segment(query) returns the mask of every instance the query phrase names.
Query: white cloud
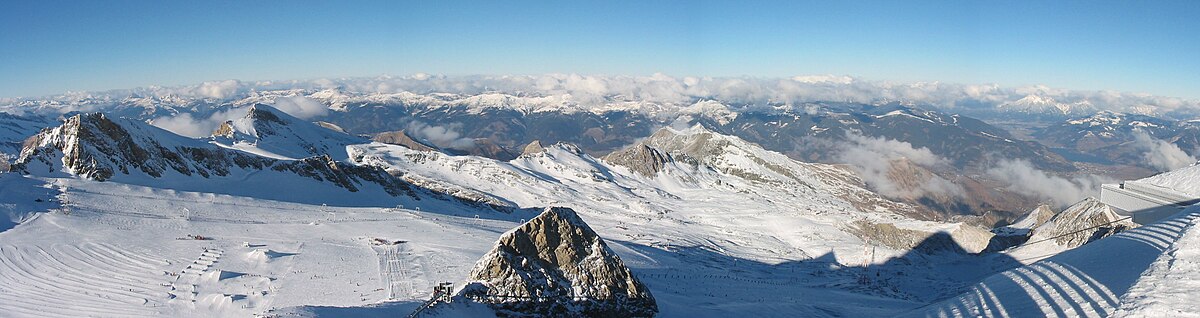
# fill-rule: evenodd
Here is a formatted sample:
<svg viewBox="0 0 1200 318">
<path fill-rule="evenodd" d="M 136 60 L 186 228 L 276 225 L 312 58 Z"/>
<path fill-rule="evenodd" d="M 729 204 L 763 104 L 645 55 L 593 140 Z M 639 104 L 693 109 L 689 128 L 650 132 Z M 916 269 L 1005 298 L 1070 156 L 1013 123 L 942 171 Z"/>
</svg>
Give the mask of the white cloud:
<svg viewBox="0 0 1200 318">
<path fill-rule="evenodd" d="M 893 164 L 898 160 L 907 160 L 916 165 L 929 168 L 944 167 L 949 164 L 948 160 L 936 155 L 926 148 L 914 148 L 910 143 L 879 137 L 870 137 L 848 132 L 846 143 L 838 145 L 840 149 L 836 157 L 836 161 L 846 163 L 855 167 L 869 187 L 882 194 L 893 197 L 918 197 L 930 194 L 960 196 L 965 192 L 961 187 L 936 175 L 929 175 L 927 180 L 915 180 L 920 183 L 914 188 L 900 185 L 891 175 Z M 895 176 L 899 177 L 916 177 L 914 176 Z"/>
<path fill-rule="evenodd" d="M 173 116 L 164 116 L 152 119 L 151 124 L 180 135 L 197 138 L 210 136 L 213 131 L 224 122 L 245 116 L 248 107 L 236 107 L 218 111 L 206 117 L 197 117 L 189 113 L 183 113 Z M 298 118 L 304 119 L 327 114 L 329 108 L 321 102 L 302 96 L 287 96 L 275 98 L 273 107 Z"/>
<path fill-rule="evenodd" d="M 993 107 L 1031 95 L 1044 96 L 1061 103 L 1073 105 L 1089 105 L 1096 110 L 1165 114 L 1186 109 L 1191 114 L 1200 113 L 1200 101 L 1133 93 L 1106 91 L 1080 91 L 1052 88 L 1041 85 L 1003 87 L 993 84 L 969 85 L 934 82 L 903 82 L 871 81 L 848 76 L 823 75 L 786 78 L 760 78 L 738 77 L 723 78 L 673 77 L 662 74 L 647 76 L 593 76 L 573 74 L 547 74 L 527 76 L 491 76 L 439 77 L 428 76 L 339 79 L 339 83 L 355 91 L 389 93 L 405 91 L 416 93 L 430 93 L 435 92 L 469 94 L 490 91 L 513 94 L 569 95 L 581 103 L 604 103 L 615 99 L 674 104 L 689 104 L 701 100 L 713 100 L 734 104 L 763 104 L 772 103 L 795 104 L 818 101 L 843 101 L 865 103 L 902 101 L 948 109 L 967 107 Z"/>
<path fill-rule="evenodd" d="M 212 132 L 220 125 L 229 120 L 240 118 L 245 116 L 248 108 L 234 108 L 221 111 L 219 111 L 205 118 L 196 118 L 191 114 L 185 113 L 174 116 L 165 116 L 156 118 L 150 121 L 152 125 L 172 132 L 181 135 L 189 137 L 198 138 L 211 136 Z"/>
<path fill-rule="evenodd" d="M 470 138 L 465 138 L 459 131 L 462 125 L 455 125 L 441 126 L 431 125 L 416 121 L 413 121 L 408 124 L 405 130 L 407 134 L 419 140 L 425 140 L 439 147 L 457 149 L 469 149 L 476 145 L 474 140 Z"/>
<path fill-rule="evenodd" d="M 1077 202 L 1087 197 L 1097 195 L 1101 184 L 1116 181 L 1104 177 L 1089 175 L 1070 179 L 1048 173 L 1035 168 L 1029 161 L 1022 160 L 1002 159 L 995 166 L 987 171 L 987 175 L 997 180 L 1009 184 L 1007 189 L 1016 193 L 1045 200 L 1049 200 L 1059 207 L 1066 206 Z"/>
<path fill-rule="evenodd" d="M 327 114 L 329 107 L 316 100 L 302 96 L 288 96 L 286 97 L 280 97 L 275 99 L 274 107 L 288 114 L 302 119 L 306 119 Z"/>
<path fill-rule="evenodd" d="M 1143 157 L 1150 166 L 1162 171 L 1169 171 L 1189 166 L 1197 162 L 1197 158 L 1190 156 L 1176 145 L 1159 139 L 1154 138 L 1147 133 L 1139 130 L 1134 132 L 1135 141 L 1133 141 L 1136 148 L 1144 151 Z"/>
<path fill-rule="evenodd" d="M 195 91 L 197 95 L 204 97 L 216 99 L 225 99 L 231 97 L 238 92 L 241 83 L 236 80 L 225 80 L 223 81 L 205 82 L 199 85 L 198 86 Z"/>
<path fill-rule="evenodd" d="M 567 96 L 584 109 L 608 103 L 632 101 L 685 106 L 704 100 L 712 100 L 731 105 L 799 104 L 828 101 L 870 103 L 899 101 L 945 109 L 992 108 L 1030 96 L 1035 96 L 1066 105 L 1086 105 L 1089 111 L 1110 110 L 1120 112 L 1152 114 L 1179 119 L 1189 119 L 1200 115 L 1200 100 L 1196 100 L 1109 91 L 1084 91 L 1053 88 L 1042 85 L 1003 87 L 993 84 L 970 85 L 935 82 L 903 82 L 875 81 L 836 75 L 797 76 L 789 78 L 714 77 L 674 77 L 662 74 L 646 76 L 603 76 L 568 74 L 480 76 L 447 76 L 419 73 L 409 76 L 389 76 L 308 80 L 245 82 L 231 80 L 207 82 L 197 85 L 166 88 L 153 87 L 105 92 L 113 102 L 131 94 L 158 96 L 172 95 L 224 99 L 275 89 L 323 89 L 337 87 L 351 93 L 444 93 L 472 95 L 484 92 L 495 92 L 523 96 Z M 92 93 L 76 93 L 50 97 L 66 105 Z"/>
</svg>

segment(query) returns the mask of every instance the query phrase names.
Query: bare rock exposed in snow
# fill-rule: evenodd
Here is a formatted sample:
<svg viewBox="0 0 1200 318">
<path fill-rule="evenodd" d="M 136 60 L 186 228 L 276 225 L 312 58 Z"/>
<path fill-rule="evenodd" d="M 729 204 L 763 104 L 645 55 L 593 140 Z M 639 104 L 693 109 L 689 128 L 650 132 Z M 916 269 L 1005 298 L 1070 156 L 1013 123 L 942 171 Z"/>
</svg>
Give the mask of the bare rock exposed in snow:
<svg viewBox="0 0 1200 318">
<path fill-rule="evenodd" d="M 439 151 L 434 147 L 420 142 L 412 138 L 403 131 L 392 131 L 376 134 L 371 140 L 378 142 L 403 146 L 413 150 L 424 151 Z"/>
<path fill-rule="evenodd" d="M 877 244 L 901 250 L 915 250 L 926 253 L 952 252 L 957 253 L 978 253 L 984 250 L 994 235 L 986 230 L 965 224 L 959 224 L 955 227 L 940 231 L 899 227 L 891 223 L 879 223 L 864 221 L 856 221 L 848 228 L 848 232 L 852 233 L 873 244 Z"/>
<path fill-rule="evenodd" d="M 1032 229 L 1031 242 L 1052 240 L 1058 245 L 1068 248 L 1073 248 L 1117 233 L 1138 226 L 1136 223 L 1115 213 L 1111 208 L 1093 197 L 1089 197 L 1056 214 L 1046 222 Z"/>
<path fill-rule="evenodd" d="M 602 158 L 606 161 L 615 165 L 625 166 L 633 171 L 650 178 L 663 169 L 666 165 L 674 160 L 672 155 L 658 150 L 647 145 L 639 143 L 627 148 L 612 153 Z"/>
<path fill-rule="evenodd" d="M 534 140 L 525 146 L 522 152 L 522 155 L 530 155 L 546 151 L 539 140 Z"/>
<path fill-rule="evenodd" d="M 503 316 L 556 316 L 621 317 L 649 317 L 657 313 L 657 305 L 646 286 L 639 281 L 600 237 L 569 208 L 551 207 L 521 226 L 502 235 L 496 246 L 476 264 L 469 277 L 469 285 L 460 293 L 468 298 L 487 303 Z"/>
</svg>

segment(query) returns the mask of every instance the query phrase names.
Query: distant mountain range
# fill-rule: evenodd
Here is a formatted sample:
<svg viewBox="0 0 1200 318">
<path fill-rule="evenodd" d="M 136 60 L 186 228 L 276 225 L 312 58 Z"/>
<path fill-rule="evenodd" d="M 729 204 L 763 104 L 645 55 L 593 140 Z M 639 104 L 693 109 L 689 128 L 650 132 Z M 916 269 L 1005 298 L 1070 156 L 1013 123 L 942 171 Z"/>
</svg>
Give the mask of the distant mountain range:
<svg viewBox="0 0 1200 318">
<path fill-rule="evenodd" d="M 1042 143 L 1052 147 L 1063 148 L 1096 157 L 1103 163 L 1110 163 L 1149 167 L 1144 155 L 1148 148 L 1153 147 L 1151 140 L 1160 140 L 1175 146 L 1180 150 L 1193 157 L 1200 155 L 1200 120 L 1174 121 L 1143 115 L 1117 113 L 1105 111 L 1085 117 L 1071 119 L 1048 126 L 1033 134 Z"/>
<path fill-rule="evenodd" d="M 345 159 L 343 145 L 366 142 L 367 138 L 456 155 L 469 154 L 501 160 L 516 159 L 531 142 L 572 144 L 591 156 L 603 156 L 639 141 L 665 126 L 686 127 L 698 124 L 717 133 L 735 136 L 801 161 L 855 165 L 872 189 L 949 217 L 961 214 L 999 213 L 996 219 L 1010 219 L 1034 207 L 1038 200 L 1017 194 L 987 172 L 1000 160 L 1021 160 L 1054 176 L 1080 173 L 1080 163 L 1149 167 L 1135 138 L 1138 131 L 1181 148 L 1194 157 L 1200 136 L 1197 121 L 1172 121 L 1149 116 L 1106 112 L 1077 117 L 1100 108 L 1087 101 L 1060 101 L 1053 96 L 1032 94 L 1000 105 L 983 117 L 1027 119 L 1045 123 L 1026 140 L 982 120 L 944 110 L 897 102 L 865 103 L 843 102 L 770 103 L 760 104 L 700 100 L 682 103 L 669 103 L 616 96 L 592 105 L 572 96 L 490 92 L 475 94 L 429 93 L 357 93 L 341 89 L 291 88 L 247 91 L 223 97 L 147 93 L 78 95 L 16 100 L 6 108 L 67 119 L 80 111 L 100 110 L 109 116 L 129 118 L 180 131 L 202 132 L 213 144 L 276 159 L 298 159 L 325 153 L 335 160 Z M 18 132 L 3 136 L 10 162 L 16 158 L 15 150 L 29 133 L 56 123 L 42 115 L 5 116 L 0 121 Z M 275 105 L 304 118 L 284 114 L 283 121 L 320 122 L 326 129 L 291 131 L 293 125 L 274 125 L 269 113 L 254 113 L 255 105 Z M 956 113 L 978 113 L 980 108 L 967 108 Z"/>
</svg>

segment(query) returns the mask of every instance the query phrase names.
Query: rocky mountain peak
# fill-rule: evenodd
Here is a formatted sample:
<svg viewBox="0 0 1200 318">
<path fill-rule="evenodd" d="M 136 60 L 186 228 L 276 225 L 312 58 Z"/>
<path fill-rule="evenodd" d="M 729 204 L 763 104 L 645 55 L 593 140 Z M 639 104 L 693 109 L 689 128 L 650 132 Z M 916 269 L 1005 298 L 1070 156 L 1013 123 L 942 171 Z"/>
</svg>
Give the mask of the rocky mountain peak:
<svg viewBox="0 0 1200 318">
<path fill-rule="evenodd" d="M 275 158 L 288 159 L 298 159 L 312 156 L 329 155 L 339 160 L 345 159 L 347 155 L 344 149 L 346 145 L 364 143 L 365 139 L 345 133 L 338 128 L 334 129 L 297 118 L 270 106 L 257 104 L 249 107 L 246 115 L 240 118 L 227 121 L 218 127 L 211 136 L 214 142 L 225 146 Z"/>
<path fill-rule="evenodd" d="M 283 124 L 287 123 L 280 117 L 292 117 L 273 107 L 261 104 L 257 104 L 249 107 L 247 114 L 245 118 L 263 122 L 270 122 Z"/>
<path fill-rule="evenodd" d="M 541 140 L 534 140 L 526 145 L 523 150 L 521 155 L 530 155 L 538 153 L 544 152 L 545 150 L 540 141 Z"/>
<path fill-rule="evenodd" d="M 588 225 L 570 208 L 550 207 L 534 218 L 501 236 L 495 247 L 477 262 L 468 279 L 471 283 L 460 292 L 467 298 L 486 303 L 503 316 L 510 312 L 548 316 L 627 317 L 650 317 L 657 312 L 656 302 L 645 285 L 632 275 L 622 261 Z"/>
<path fill-rule="evenodd" d="M 651 177 L 658 173 L 669 163 L 674 161 L 673 156 L 642 143 L 639 143 L 621 150 L 616 151 L 603 157 L 604 161 L 617 165 L 624 166 L 644 176 Z"/>
<path fill-rule="evenodd" d="M 678 130 L 669 127 L 661 129 L 642 143 L 665 152 L 680 153 L 699 159 L 706 158 L 726 152 L 726 148 L 731 146 L 736 147 L 744 146 L 749 143 L 736 137 L 720 134 L 708 129 L 698 124 L 686 129 Z"/>
<path fill-rule="evenodd" d="M 34 166 L 51 172 L 59 170 L 72 174 L 101 181 L 109 179 L 117 172 L 129 174 L 132 169 L 157 177 L 169 169 L 178 170 L 186 174 L 193 172 L 178 155 L 174 156 L 160 155 L 167 147 L 162 145 L 175 143 L 170 133 L 143 123 L 122 119 L 111 119 L 101 113 L 86 113 L 66 118 L 61 125 L 43 131 L 26 140 L 20 156 L 11 169 L 28 172 Z"/>
<path fill-rule="evenodd" d="M 257 104 L 247 108 L 247 114 L 241 118 L 224 122 L 213 133 L 213 137 L 235 138 L 238 133 L 254 137 L 259 137 L 266 135 L 275 134 L 274 129 L 277 126 L 283 126 L 287 125 L 294 120 L 299 122 L 299 120 L 270 106 Z"/>
</svg>

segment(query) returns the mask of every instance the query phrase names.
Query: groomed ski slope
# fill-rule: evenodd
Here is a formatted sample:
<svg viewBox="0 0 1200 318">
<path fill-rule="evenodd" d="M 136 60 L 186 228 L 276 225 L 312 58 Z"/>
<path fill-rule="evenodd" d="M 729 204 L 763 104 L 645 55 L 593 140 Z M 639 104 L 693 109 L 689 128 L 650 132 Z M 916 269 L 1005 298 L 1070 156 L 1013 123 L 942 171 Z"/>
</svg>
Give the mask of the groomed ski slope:
<svg viewBox="0 0 1200 318">
<path fill-rule="evenodd" d="M 1191 258 L 1200 251 L 1200 236 L 1194 228 L 1200 220 L 1200 204 L 1163 221 L 1126 231 L 1027 265 L 993 275 L 969 288 L 965 293 L 918 309 L 903 315 L 907 317 L 1100 317 L 1117 316 L 1140 317 L 1172 317 L 1200 315 L 1200 306 L 1196 305 L 1192 296 L 1200 285 L 1200 266 Z"/>
</svg>

